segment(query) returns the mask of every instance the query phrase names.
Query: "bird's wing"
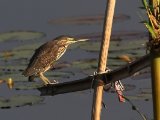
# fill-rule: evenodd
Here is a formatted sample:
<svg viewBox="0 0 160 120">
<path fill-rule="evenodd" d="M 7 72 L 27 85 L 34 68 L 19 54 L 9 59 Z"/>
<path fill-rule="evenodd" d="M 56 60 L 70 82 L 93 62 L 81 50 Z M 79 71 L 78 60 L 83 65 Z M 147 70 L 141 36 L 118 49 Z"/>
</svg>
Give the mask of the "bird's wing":
<svg viewBox="0 0 160 120">
<path fill-rule="evenodd" d="M 48 42 L 44 44 L 37 49 L 36 49 L 34 54 L 30 60 L 30 62 L 27 68 L 24 73 L 24 75 L 29 76 L 40 72 L 44 72 L 47 68 L 48 70 L 50 66 L 54 64 L 54 60 L 55 61 L 61 57 L 61 55 L 57 55 L 61 52 L 59 51 L 63 51 L 63 49 L 65 50 L 65 46 L 64 48 L 62 46 L 60 50 L 59 46 L 56 45 L 56 43 L 52 43 L 55 41 L 51 41 L 49 42 Z"/>
</svg>

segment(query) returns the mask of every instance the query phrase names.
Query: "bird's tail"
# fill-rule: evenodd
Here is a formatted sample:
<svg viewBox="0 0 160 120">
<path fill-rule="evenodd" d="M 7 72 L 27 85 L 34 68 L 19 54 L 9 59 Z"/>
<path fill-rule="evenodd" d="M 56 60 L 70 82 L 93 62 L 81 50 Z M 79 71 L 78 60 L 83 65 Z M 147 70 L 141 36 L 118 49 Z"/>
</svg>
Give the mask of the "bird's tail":
<svg viewBox="0 0 160 120">
<path fill-rule="evenodd" d="M 22 75 L 26 76 L 27 78 L 27 71 L 25 69 L 22 73 Z"/>
<path fill-rule="evenodd" d="M 22 72 L 22 76 L 23 75 L 27 77 L 28 76 L 32 76 L 34 74 L 30 71 L 33 71 L 28 68 Z"/>
<path fill-rule="evenodd" d="M 28 80 L 29 82 L 33 82 L 35 77 L 34 75 L 30 76 L 29 75 Z"/>
<path fill-rule="evenodd" d="M 29 71 L 31 70 L 27 69 L 23 71 L 22 74 L 23 75 L 27 77 L 28 77 L 28 81 L 31 82 L 33 82 L 35 77 L 35 75 L 34 75 L 30 72 Z"/>
</svg>

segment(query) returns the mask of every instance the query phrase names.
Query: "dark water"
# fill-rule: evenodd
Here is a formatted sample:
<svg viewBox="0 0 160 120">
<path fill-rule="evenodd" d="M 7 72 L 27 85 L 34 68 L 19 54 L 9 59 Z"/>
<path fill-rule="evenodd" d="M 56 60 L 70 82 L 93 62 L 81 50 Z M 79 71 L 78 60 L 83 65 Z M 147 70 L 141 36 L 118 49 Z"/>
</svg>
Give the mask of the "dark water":
<svg viewBox="0 0 160 120">
<path fill-rule="evenodd" d="M 59 35 L 65 34 L 74 36 L 84 34 L 97 33 L 101 33 L 103 28 L 102 24 L 81 25 L 71 24 L 49 24 L 48 21 L 53 19 L 57 19 L 69 17 L 87 16 L 94 15 L 104 14 L 106 1 L 81 0 L 66 0 L 68 1 L 60 0 L 29 0 L 25 1 L 17 0 L 12 1 L 8 0 L 1 0 L 0 3 L 0 32 L 4 32 L 14 30 L 29 30 L 42 32 L 47 33 L 46 40 L 51 39 Z M 17 108 L 5 109 L 0 109 L 0 119 L 9 120 L 9 119 L 20 120 L 45 120 L 61 120 L 65 119 L 70 120 L 74 119 L 78 120 L 85 119 L 85 120 L 90 119 L 90 115 L 92 103 L 92 92 L 88 91 L 83 91 L 81 92 L 71 93 L 49 97 L 45 97 L 44 101 L 39 104 L 31 106 L 26 106 Z M 140 11 L 141 1 L 139 0 L 128 0 L 126 1 L 117 1 L 115 13 L 116 16 L 122 14 L 130 16 L 130 20 L 119 21 L 115 22 L 113 26 L 113 33 L 122 31 L 125 32 L 131 31 L 132 32 L 144 32 L 145 30 L 143 24 L 139 23 L 141 21 L 141 17 L 139 15 Z M 129 103 L 119 103 L 116 94 L 110 93 L 104 93 L 104 102 L 107 104 L 108 110 L 102 109 L 102 120 L 110 119 L 111 120 L 121 119 L 122 120 L 136 120 L 141 118 L 136 112 L 132 110 Z M 135 78 L 129 78 L 123 82 L 129 84 L 135 85 L 137 87 L 132 91 L 125 92 L 126 95 L 134 95 L 138 94 L 141 88 L 151 88 L 150 83 L 150 75 L 146 73 L 146 76 Z M 148 118 L 152 118 L 152 102 L 150 98 L 149 101 L 139 100 L 132 100 L 139 108 Z M 31 94 L 38 95 L 40 94 L 38 90 L 22 91 L 12 91 L 8 90 L 7 86 L 4 85 L 0 87 L 0 96 L 9 97 L 14 94 Z M 76 56 L 70 55 L 68 52 L 68 57 L 66 54 L 62 59 L 62 61 L 71 57 L 76 58 Z M 1 49 L 5 49 L 4 45 L 1 45 Z M 77 76 L 71 78 L 75 80 Z M 6 46 L 9 47 L 13 45 L 11 44 Z M 80 53 L 77 53 L 81 56 L 84 56 Z M 80 78 L 84 76 L 79 75 Z M 98 54 L 94 55 L 98 57 Z M 16 45 L 19 46 L 18 42 Z M 140 14 L 143 16 L 145 14 Z M 83 54 L 86 56 L 88 54 Z"/>
</svg>

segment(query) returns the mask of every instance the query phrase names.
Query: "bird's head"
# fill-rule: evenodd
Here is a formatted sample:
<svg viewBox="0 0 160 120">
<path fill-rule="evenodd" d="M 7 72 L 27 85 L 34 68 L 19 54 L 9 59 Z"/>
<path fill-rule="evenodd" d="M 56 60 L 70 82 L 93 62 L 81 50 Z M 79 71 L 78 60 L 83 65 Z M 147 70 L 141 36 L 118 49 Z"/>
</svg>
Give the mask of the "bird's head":
<svg viewBox="0 0 160 120">
<path fill-rule="evenodd" d="M 78 42 L 87 41 L 89 39 L 77 39 L 73 37 L 67 36 L 60 36 L 57 38 L 55 39 L 57 40 L 63 44 L 67 44 L 67 45 Z"/>
</svg>

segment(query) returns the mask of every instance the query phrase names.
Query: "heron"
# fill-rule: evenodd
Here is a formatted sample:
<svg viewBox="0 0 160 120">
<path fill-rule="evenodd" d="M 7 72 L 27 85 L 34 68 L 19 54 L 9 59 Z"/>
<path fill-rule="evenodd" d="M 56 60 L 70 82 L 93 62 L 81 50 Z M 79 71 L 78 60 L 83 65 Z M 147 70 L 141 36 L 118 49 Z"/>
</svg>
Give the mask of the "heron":
<svg viewBox="0 0 160 120">
<path fill-rule="evenodd" d="M 44 76 L 44 73 L 50 69 L 54 66 L 56 61 L 65 53 L 69 45 L 74 43 L 83 41 L 87 41 L 89 39 L 77 39 L 73 37 L 63 35 L 63 36 L 56 37 L 56 38 L 52 40 L 45 43 L 35 50 L 35 52 L 31 58 L 29 63 L 27 67 L 23 72 L 22 74 L 27 77 L 29 81 L 33 81 L 35 77 L 39 77 L 44 83 L 45 85 L 50 84 L 55 84 L 56 82 L 57 81 L 52 82 L 48 80 L 48 78 Z"/>
</svg>

